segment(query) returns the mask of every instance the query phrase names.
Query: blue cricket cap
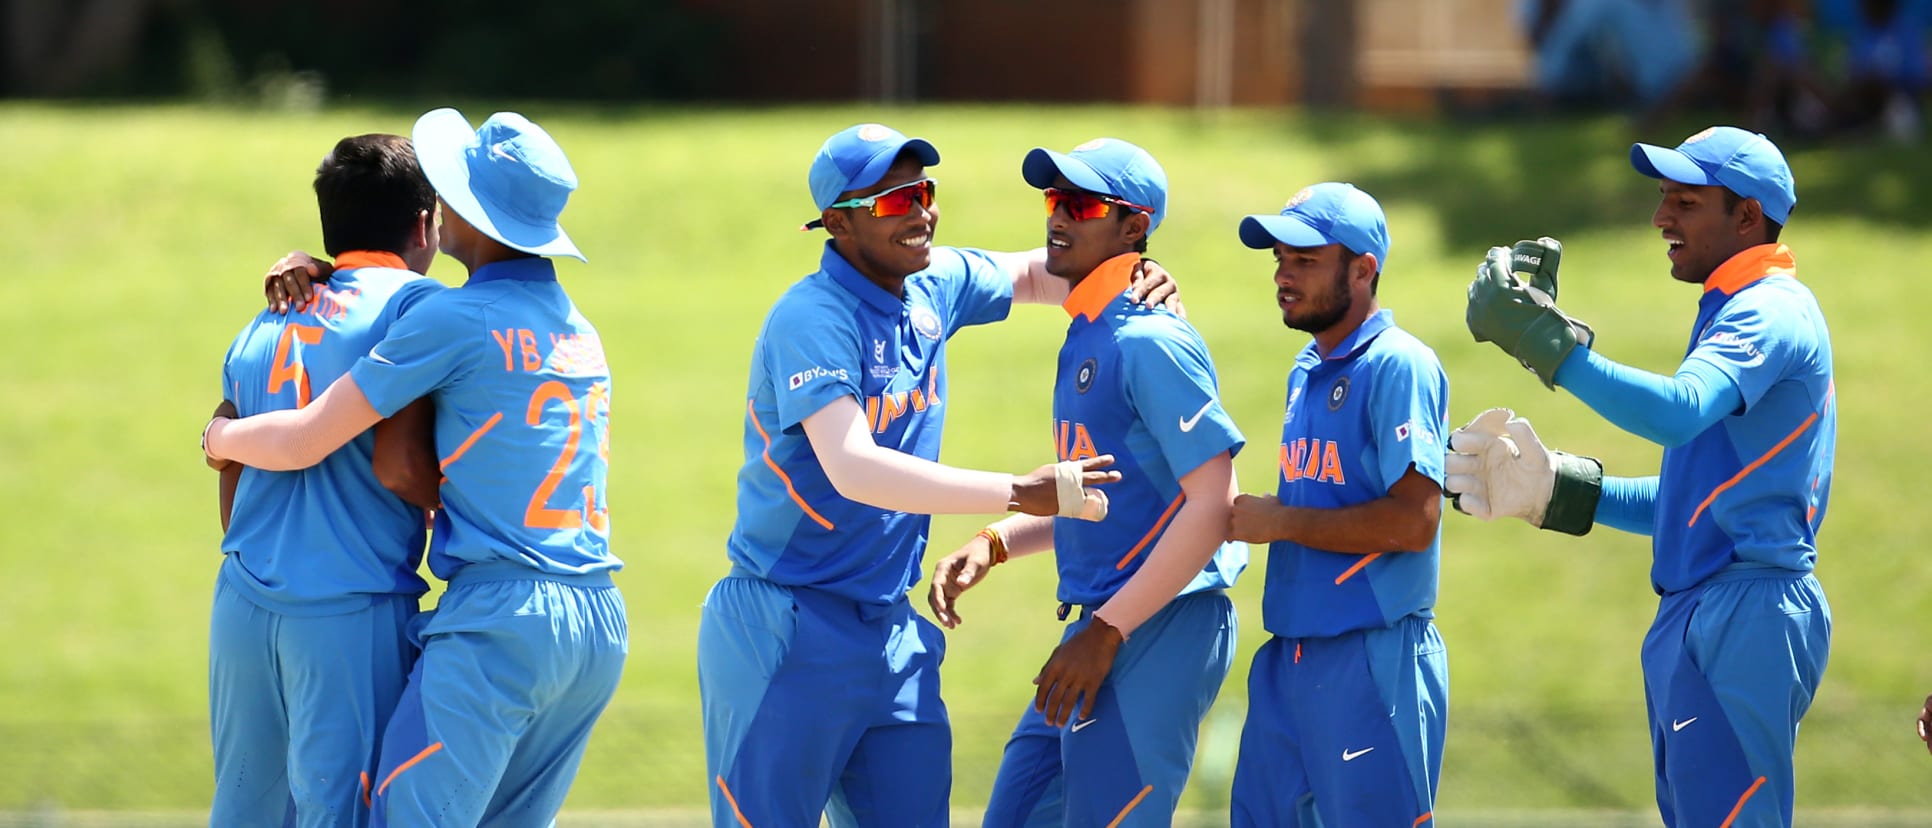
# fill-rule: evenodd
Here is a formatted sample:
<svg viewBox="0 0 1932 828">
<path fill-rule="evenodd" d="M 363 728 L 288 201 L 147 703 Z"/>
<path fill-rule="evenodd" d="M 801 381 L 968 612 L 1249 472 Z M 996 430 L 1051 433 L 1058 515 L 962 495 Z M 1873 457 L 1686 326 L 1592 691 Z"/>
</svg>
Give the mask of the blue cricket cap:
<svg viewBox="0 0 1932 828">
<path fill-rule="evenodd" d="M 1385 268 L 1390 243 L 1384 214 L 1376 199 L 1349 183 L 1325 182 L 1304 188 L 1291 197 L 1278 215 L 1248 215 L 1240 221 L 1239 234 L 1241 241 L 1250 248 L 1269 249 L 1278 243 L 1294 247 L 1318 247 L 1337 243 L 1357 254 L 1374 254 L 1380 269 Z"/>
<path fill-rule="evenodd" d="M 932 144 L 922 138 L 909 138 L 897 130 L 874 122 L 850 127 L 828 138 L 821 147 L 810 168 L 808 182 L 815 205 L 821 213 L 838 200 L 840 193 L 870 187 L 878 183 L 903 152 L 910 152 L 924 167 L 939 164 L 940 155 Z M 811 229 L 822 225 L 821 221 L 815 218 L 801 229 Z"/>
<path fill-rule="evenodd" d="M 1042 190 L 1055 186 L 1056 176 L 1063 176 L 1079 190 L 1111 196 L 1151 209 L 1149 236 L 1160 225 L 1165 215 L 1167 180 L 1163 169 L 1147 151 L 1133 144 L 1115 138 L 1098 138 L 1082 144 L 1065 154 L 1042 148 L 1031 149 L 1023 161 L 1022 174 L 1028 184 Z"/>
<path fill-rule="evenodd" d="M 412 129 L 412 143 L 421 169 L 442 201 L 481 233 L 516 250 L 542 256 L 568 256 L 586 261 L 557 220 L 579 182 L 562 149 L 543 129 L 515 112 L 497 112 L 474 131 L 460 111 L 443 107 L 421 115 Z"/>
<path fill-rule="evenodd" d="M 1640 143 L 1632 144 L 1630 161 L 1637 171 L 1647 176 L 1695 186 L 1721 186 L 1742 197 L 1758 199 L 1767 217 L 1783 225 L 1797 201 L 1792 173 L 1781 151 L 1764 135 L 1729 126 L 1715 126 L 1692 135 L 1674 149 Z"/>
</svg>

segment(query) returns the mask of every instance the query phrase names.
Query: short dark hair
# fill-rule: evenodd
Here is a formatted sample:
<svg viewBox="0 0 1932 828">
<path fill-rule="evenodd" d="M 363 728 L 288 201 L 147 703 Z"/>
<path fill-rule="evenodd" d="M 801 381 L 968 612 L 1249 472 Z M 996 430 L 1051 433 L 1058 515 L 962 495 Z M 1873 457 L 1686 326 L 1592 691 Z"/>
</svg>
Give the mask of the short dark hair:
<svg viewBox="0 0 1932 828">
<path fill-rule="evenodd" d="M 1726 187 L 1720 187 L 1727 213 L 1734 211 L 1746 198 Z M 1766 243 L 1776 243 L 1780 237 L 1783 225 L 1766 215 L 1765 220 L 1767 226 Z"/>
<path fill-rule="evenodd" d="M 409 139 L 394 134 L 368 134 L 341 139 L 318 166 L 313 185 L 317 198 L 325 252 L 332 257 L 355 249 L 401 253 L 422 211 L 435 211 L 435 193 L 419 165 Z"/>
</svg>

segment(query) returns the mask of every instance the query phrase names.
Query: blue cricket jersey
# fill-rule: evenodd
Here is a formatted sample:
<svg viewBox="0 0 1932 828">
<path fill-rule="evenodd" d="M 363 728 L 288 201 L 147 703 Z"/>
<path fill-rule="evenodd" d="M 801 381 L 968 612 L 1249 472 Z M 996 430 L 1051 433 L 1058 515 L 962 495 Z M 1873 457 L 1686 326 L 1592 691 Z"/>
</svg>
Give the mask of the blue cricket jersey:
<svg viewBox="0 0 1932 828">
<path fill-rule="evenodd" d="M 461 289 L 438 292 L 401 317 L 383 340 L 351 369 L 351 374 L 376 410 L 386 416 L 427 394 L 435 405 L 435 436 L 445 479 L 430 556 L 431 571 L 446 581 L 468 564 L 505 562 L 560 576 L 614 571 L 623 565 L 610 551 L 606 485 L 610 440 L 611 379 L 599 336 L 558 284 L 552 260 L 524 258 L 492 263 L 476 270 Z"/>
<path fill-rule="evenodd" d="M 1103 604 L 1138 571 L 1184 501 L 1179 479 L 1219 454 L 1237 454 L 1246 442 L 1218 400 L 1218 381 L 1206 346 L 1196 330 L 1169 310 L 1144 308 L 1125 296 L 1138 255 L 1128 254 L 1108 260 L 1076 286 L 1063 306 L 1073 318 L 1059 356 L 1053 403 L 1053 432 L 1058 460 L 1077 460 L 1111 453 L 1123 479 L 1101 487 L 1109 497 L 1109 517 L 1098 522 L 1056 517 L 1053 530 L 1061 602 L 1083 605 Z M 1228 541 L 1180 594 L 1232 586 L 1249 561 L 1247 544 Z"/>
<path fill-rule="evenodd" d="M 1325 359 L 1313 341 L 1299 353 L 1290 376 L 1279 458 L 1278 501 L 1287 506 L 1333 509 L 1381 499 L 1412 468 L 1440 485 L 1443 480 L 1443 452 L 1446 444 L 1448 381 L 1433 350 L 1394 325 L 1392 313 L 1385 309 L 1369 317 Z M 1432 619 L 1439 571 L 1440 527 L 1426 551 L 1360 555 L 1329 552 L 1286 541 L 1271 543 L 1263 601 L 1264 627 L 1283 637 L 1329 637 L 1356 630 L 1385 628 L 1409 614 Z"/>
<path fill-rule="evenodd" d="M 754 345 L 745 410 L 744 462 L 739 473 L 736 522 L 727 543 L 728 557 L 738 567 L 775 583 L 819 589 L 864 603 L 893 604 L 918 580 L 930 517 L 886 510 L 842 498 L 827 479 L 801 422 L 841 396 L 861 403 L 876 444 L 928 460 L 938 460 L 947 392 L 943 358 L 946 341 L 963 327 L 1003 320 L 1011 309 L 1013 277 L 986 252 L 935 246 L 929 268 L 906 277 L 902 300 L 860 275 L 827 241 L 819 270 L 796 283 L 775 302 Z"/>
<path fill-rule="evenodd" d="M 1664 450 L 1653 534 L 1653 585 L 1660 594 L 1685 590 L 1728 568 L 1774 567 L 1800 572 L 1812 571 L 1816 557 L 1816 533 L 1824 518 L 1831 485 L 1836 426 L 1831 346 L 1826 323 L 1813 294 L 1795 278 L 1795 259 L 1784 245 L 1761 245 L 1736 254 L 1708 278 L 1685 361 L 1700 362 L 1729 378 L 1741 392 L 1744 407 L 1681 446 Z"/>
<path fill-rule="evenodd" d="M 365 608 L 377 594 L 422 595 L 428 586 L 416 572 L 424 548 L 425 514 L 382 487 L 372 471 L 373 429 L 362 433 L 312 467 L 294 471 L 243 470 L 222 549 L 227 553 L 220 576 L 241 594 L 266 609 L 292 615 L 329 615 Z M 264 310 L 237 335 L 223 362 L 223 393 L 243 417 L 270 411 L 300 408 L 341 376 L 390 329 L 399 315 L 441 290 L 441 285 L 410 271 L 395 254 L 355 251 L 337 258 L 342 266 L 306 310 L 285 315 Z"/>
</svg>

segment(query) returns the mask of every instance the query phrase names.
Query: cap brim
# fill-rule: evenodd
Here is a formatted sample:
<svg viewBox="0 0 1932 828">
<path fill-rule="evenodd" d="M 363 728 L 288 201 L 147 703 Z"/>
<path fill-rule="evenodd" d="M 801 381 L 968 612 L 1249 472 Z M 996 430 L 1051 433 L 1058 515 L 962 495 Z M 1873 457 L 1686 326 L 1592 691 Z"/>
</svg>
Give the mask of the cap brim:
<svg viewBox="0 0 1932 828">
<path fill-rule="evenodd" d="M 1246 246 L 1256 249 L 1271 249 L 1277 243 L 1295 247 L 1319 247 L 1338 242 L 1328 238 L 1311 226 L 1294 216 L 1282 215 L 1251 215 L 1244 218 L 1239 225 L 1239 237 Z"/>
<path fill-rule="evenodd" d="M 940 156 L 932 144 L 921 138 L 910 138 L 902 143 L 889 144 L 876 153 L 847 184 L 846 191 L 864 190 L 877 184 L 901 156 L 909 152 L 923 166 L 933 166 L 939 164 Z"/>
<path fill-rule="evenodd" d="M 1022 171 L 1023 177 L 1029 185 L 1042 190 L 1055 186 L 1057 177 L 1064 177 L 1078 189 L 1089 192 L 1113 195 L 1109 186 L 1096 170 L 1084 162 L 1068 155 L 1043 148 L 1035 148 L 1028 153 L 1023 162 Z"/>
<path fill-rule="evenodd" d="M 1630 158 L 1632 166 L 1643 175 L 1694 186 L 1711 186 L 1719 183 L 1700 166 L 1687 155 L 1676 149 L 1640 143 L 1636 143 L 1631 147 Z"/>
<path fill-rule="evenodd" d="M 476 131 L 458 111 L 452 108 L 442 108 L 423 114 L 412 128 L 411 139 L 420 166 L 438 196 L 446 206 L 483 234 L 516 250 L 542 256 L 566 256 L 588 261 L 558 224 L 536 225 L 523 222 L 501 209 L 491 209 L 472 191 L 466 149 L 476 141 Z"/>
</svg>

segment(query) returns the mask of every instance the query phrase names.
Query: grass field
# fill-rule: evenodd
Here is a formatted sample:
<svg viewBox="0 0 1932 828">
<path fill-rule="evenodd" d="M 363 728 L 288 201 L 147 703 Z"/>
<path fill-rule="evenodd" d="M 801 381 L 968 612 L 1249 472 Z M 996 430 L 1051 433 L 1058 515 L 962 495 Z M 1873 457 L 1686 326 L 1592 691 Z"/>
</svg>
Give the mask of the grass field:
<svg viewBox="0 0 1932 828">
<path fill-rule="evenodd" d="M 804 171 L 823 137 L 857 120 L 884 120 L 941 147 L 942 243 L 1022 250 L 1042 242 L 1040 199 L 1017 175 L 1023 152 L 1111 133 L 1143 144 L 1164 163 L 1171 180 L 1170 214 L 1150 251 L 1182 280 L 1191 316 L 1215 352 L 1226 404 L 1253 443 L 1237 464 L 1248 491 L 1270 490 L 1285 372 L 1306 337 L 1278 324 L 1267 254 L 1240 248 L 1233 231 L 1240 214 L 1271 211 L 1304 183 L 1349 179 L 1382 199 L 1394 241 L 1381 292 L 1400 323 L 1437 349 L 1453 381 L 1452 420 L 1504 403 L 1531 417 L 1553 445 L 1603 457 L 1612 474 L 1654 471 L 1658 452 L 1536 381 L 1462 328 L 1462 290 L 1486 246 L 1547 233 L 1566 241 L 1564 307 L 1595 325 L 1602 353 L 1656 371 L 1677 364 L 1697 290 L 1671 282 L 1651 215 L 1655 185 L 1627 168 L 1630 139 L 1671 143 L 1704 123 L 1637 137 L 1610 119 L 1462 125 L 1363 118 L 1096 108 L 579 109 L 523 105 L 561 140 L 584 183 L 564 221 L 592 262 L 559 266 L 575 299 L 602 331 L 617 382 L 611 500 L 633 635 L 629 671 L 594 741 L 570 805 L 580 824 L 629 824 L 605 811 L 682 813 L 705 800 L 694 654 L 699 600 L 725 569 L 747 355 L 768 303 L 818 261 L 819 237 L 794 229 L 811 214 Z M 0 328 L 11 357 L 0 363 L 0 642 L 0 812 L 190 812 L 207 804 L 206 622 L 218 547 L 212 479 L 194 455 L 227 341 L 258 305 L 258 274 L 289 247 L 320 248 L 309 182 L 316 160 L 345 133 L 407 130 L 418 109 L 357 109 L 293 115 L 203 109 L 0 105 L 0 226 L 11 277 L 0 283 Z M 1928 824 L 1932 762 L 1912 733 L 1912 716 L 1932 684 L 1932 566 L 1923 557 L 1932 529 L 1922 493 L 1932 386 L 1922 379 L 1932 242 L 1932 157 L 1919 148 L 1792 148 L 1801 203 L 1785 236 L 1834 325 L 1840 416 L 1837 483 L 1819 570 L 1835 609 L 1834 658 L 1799 745 L 1799 802 L 1823 824 Z M 1650 825 L 1650 763 L 1636 650 L 1653 608 L 1646 540 L 1603 529 L 1581 540 L 1446 517 L 1439 624 L 1451 650 L 1452 710 L 1439 813 L 1443 825 L 1542 825 L 1544 809 L 1568 809 L 1572 825 Z M 1003 742 L 1055 637 L 1050 565 L 1011 565 L 966 599 L 966 625 L 951 636 L 944 680 L 955 722 L 956 806 L 983 804 Z M 989 469 L 1026 470 L 1049 458 L 1048 390 L 1065 317 L 1054 308 L 1022 308 L 996 330 L 970 330 L 954 341 L 946 461 Z M 1187 805 L 1211 816 L 1221 809 L 1245 691 L 1245 664 L 1228 680 Z M 1239 588 L 1243 658 L 1261 643 L 1259 568 Z M 978 519 L 938 519 L 932 544 L 943 551 L 970 536 Z M 431 275 L 460 282 L 461 265 L 444 258 Z"/>
</svg>

